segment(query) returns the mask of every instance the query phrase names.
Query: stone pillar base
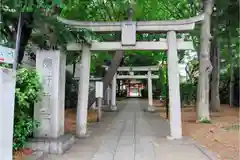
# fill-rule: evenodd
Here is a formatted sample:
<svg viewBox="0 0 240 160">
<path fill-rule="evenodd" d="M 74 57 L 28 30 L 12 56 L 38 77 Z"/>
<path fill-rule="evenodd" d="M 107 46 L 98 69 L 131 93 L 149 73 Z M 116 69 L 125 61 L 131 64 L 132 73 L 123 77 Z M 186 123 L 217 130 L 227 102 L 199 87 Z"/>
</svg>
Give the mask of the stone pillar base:
<svg viewBox="0 0 240 160">
<path fill-rule="evenodd" d="M 90 137 L 91 133 L 91 131 L 87 131 L 86 134 L 81 135 L 77 135 L 77 138 L 81 139 L 85 139 L 89 137 Z"/>
<path fill-rule="evenodd" d="M 112 106 L 114 105 L 110 106 L 111 111 L 117 111 L 118 109 L 118 107 L 116 105 Z"/>
<path fill-rule="evenodd" d="M 26 156 L 26 160 L 45 160 L 43 159 L 47 158 L 48 155 L 49 154 L 42 151 L 35 151 L 30 155 Z"/>
<path fill-rule="evenodd" d="M 27 144 L 27 147 L 31 148 L 34 151 L 42 151 L 46 153 L 55 154 L 62 154 L 69 149 L 73 145 L 75 141 L 75 137 L 73 135 L 68 134 L 61 136 L 57 139 L 53 138 L 34 138 L 30 140 Z"/>
<path fill-rule="evenodd" d="M 181 137 L 177 137 L 167 136 L 167 140 L 178 140 L 183 138 Z"/>
<path fill-rule="evenodd" d="M 156 107 L 154 106 L 148 106 L 147 111 L 150 112 L 155 112 L 156 111 Z"/>
</svg>

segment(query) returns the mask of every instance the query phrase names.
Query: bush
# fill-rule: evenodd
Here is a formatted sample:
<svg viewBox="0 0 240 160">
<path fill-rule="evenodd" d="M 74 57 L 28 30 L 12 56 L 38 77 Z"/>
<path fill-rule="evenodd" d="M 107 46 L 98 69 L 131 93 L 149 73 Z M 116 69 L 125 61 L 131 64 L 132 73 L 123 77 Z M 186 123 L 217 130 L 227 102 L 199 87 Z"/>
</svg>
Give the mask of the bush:
<svg viewBox="0 0 240 160">
<path fill-rule="evenodd" d="M 14 126 L 13 145 L 13 149 L 16 150 L 24 147 L 28 138 L 33 134 L 34 128 L 38 126 L 38 124 L 33 118 L 33 113 L 34 103 L 36 103 L 39 99 L 40 101 L 39 96 L 42 88 L 39 80 L 39 76 L 38 75 L 34 69 L 30 69 L 22 68 L 18 70 L 17 69 L 16 86 L 15 95 Z"/>
</svg>

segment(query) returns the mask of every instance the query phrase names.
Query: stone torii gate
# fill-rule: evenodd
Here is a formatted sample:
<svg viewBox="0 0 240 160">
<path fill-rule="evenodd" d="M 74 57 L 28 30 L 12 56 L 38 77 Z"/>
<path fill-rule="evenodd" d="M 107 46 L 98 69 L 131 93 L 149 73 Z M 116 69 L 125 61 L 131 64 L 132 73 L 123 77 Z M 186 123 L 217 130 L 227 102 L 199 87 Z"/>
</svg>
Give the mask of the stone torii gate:
<svg viewBox="0 0 240 160">
<path fill-rule="evenodd" d="M 119 67 L 117 71 L 126 71 L 135 73 L 134 72 L 134 71 L 147 72 L 147 75 L 118 75 L 118 74 L 114 76 L 112 84 L 112 102 L 113 100 L 112 106 L 116 105 L 116 86 L 116 79 L 148 79 L 148 111 L 152 111 L 154 110 L 153 105 L 152 88 L 152 79 L 157 79 L 160 77 L 157 75 L 152 75 L 152 71 L 158 71 L 159 69 L 159 67 L 157 66 L 135 66 L 133 67 Z"/>
<path fill-rule="evenodd" d="M 158 71 L 159 69 L 159 67 L 157 66 L 136 66 L 132 67 L 119 67 L 117 71 L 117 72 L 122 71 L 135 72 L 133 71 L 148 72 L 148 74 L 146 75 L 120 75 L 116 73 L 115 74 L 113 77 L 112 83 L 111 100 L 111 110 L 117 110 L 116 101 L 116 88 L 117 88 L 116 84 L 116 80 L 119 79 L 148 79 L 148 105 L 149 103 L 148 109 L 149 111 L 153 111 L 153 106 L 152 108 L 153 103 L 152 92 L 152 79 L 157 79 L 160 77 L 157 75 L 152 75 L 152 71 Z M 110 99 L 110 93 L 107 93 L 108 97 L 107 95 L 108 102 Z M 104 70 L 108 70 L 108 66 L 102 66 L 106 69 Z M 106 91 L 109 92 L 109 90 Z"/>
<path fill-rule="evenodd" d="M 186 41 L 177 38 L 177 33 L 187 32 L 194 29 L 196 23 L 202 21 L 205 15 L 200 15 L 189 19 L 181 20 L 155 21 L 140 21 L 136 22 L 132 21 L 114 22 L 82 22 L 71 20 L 67 20 L 59 17 L 58 20 L 66 25 L 70 25 L 76 28 L 84 28 L 96 33 L 107 32 L 121 32 L 121 42 L 102 42 L 94 41 L 90 44 L 84 44 L 70 43 L 67 45 L 67 49 L 73 51 L 82 51 L 81 56 L 81 60 L 82 68 L 80 72 L 79 91 L 78 104 L 77 109 L 77 113 L 76 132 L 77 136 L 85 136 L 87 132 L 87 114 L 88 100 L 87 96 L 89 92 L 88 88 L 89 86 L 90 63 L 91 57 L 91 52 L 102 51 L 134 50 L 147 50 L 151 51 L 158 50 L 167 50 L 168 58 L 168 69 L 169 91 L 170 120 L 170 134 L 169 139 L 178 139 L 182 138 L 181 113 L 180 93 L 179 80 L 178 59 L 177 50 L 190 50 L 194 49 L 193 46 L 192 41 Z M 165 32 L 167 35 L 167 39 L 160 39 L 152 42 L 146 41 L 136 41 L 136 32 L 141 33 L 161 33 Z"/>
</svg>

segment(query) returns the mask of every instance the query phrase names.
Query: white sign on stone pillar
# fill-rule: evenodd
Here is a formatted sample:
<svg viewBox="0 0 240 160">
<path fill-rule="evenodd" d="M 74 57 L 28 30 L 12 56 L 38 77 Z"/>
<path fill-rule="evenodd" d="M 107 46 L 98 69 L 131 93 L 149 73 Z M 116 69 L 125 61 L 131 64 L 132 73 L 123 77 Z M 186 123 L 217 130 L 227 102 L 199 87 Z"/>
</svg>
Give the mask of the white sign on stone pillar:
<svg viewBox="0 0 240 160">
<path fill-rule="evenodd" d="M 95 93 L 96 91 L 95 95 L 96 93 L 96 98 L 103 98 L 103 82 L 99 81 L 96 81 L 96 88 Z"/>
<path fill-rule="evenodd" d="M 14 111 L 15 91 L 15 82 L 16 84 L 15 73 L 11 70 L 13 69 L 8 69 L 0 67 L 0 159 L 3 160 L 12 160 L 12 151 L 13 133 L 13 129 Z"/>
<path fill-rule="evenodd" d="M 102 116 L 102 112 L 101 111 L 102 105 L 103 91 L 103 82 L 101 81 L 96 81 L 95 87 L 96 89 L 95 88 L 95 93 L 97 100 L 97 107 L 98 111 L 97 120 L 99 122 Z"/>
<path fill-rule="evenodd" d="M 96 104 L 96 102 L 94 102 L 91 107 L 94 111 L 95 110 L 97 109 Z"/>
<path fill-rule="evenodd" d="M 116 101 L 116 95 L 117 83 L 116 85 L 117 81 L 116 83 L 117 75 L 117 73 L 115 73 L 112 81 L 112 91 L 111 95 L 112 93 L 111 104 L 111 110 L 117 110 Z"/>
<path fill-rule="evenodd" d="M 64 109 L 65 79 L 65 70 L 66 56 L 59 51 L 50 50 L 50 51 L 42 50 L 37 52 L 36 57 L 36 69 L 40 76 L 40 80 L 43 86 L 43 94 L 40 102 L 37 103 L 34 108 L 34 119 L 41 123 L 39 127 L 34 134 L 35 137 L 44 138 L 58 138 L 64 134 Z"/>
</svg>

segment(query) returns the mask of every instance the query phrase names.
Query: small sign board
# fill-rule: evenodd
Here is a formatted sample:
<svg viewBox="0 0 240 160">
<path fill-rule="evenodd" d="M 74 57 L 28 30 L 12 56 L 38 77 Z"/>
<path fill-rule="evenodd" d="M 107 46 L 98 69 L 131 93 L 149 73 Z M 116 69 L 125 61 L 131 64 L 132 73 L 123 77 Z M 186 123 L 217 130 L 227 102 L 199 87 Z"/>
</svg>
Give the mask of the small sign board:
<svg viewBox="0 0 240 160">
<path fill-rule="evenodd" d="M 101 81 L 96 81 L 96 87 L 95 92 L 96 98 L 103 98 L 103 82 Z"/>
<path fill-rule="evenodd" d="M 5 47 L 0 45 L 0 62 L 4 63 L 13 64 L 14 60 L 14 54 L 15 50 L 11 48 Z"/>
</svg>

